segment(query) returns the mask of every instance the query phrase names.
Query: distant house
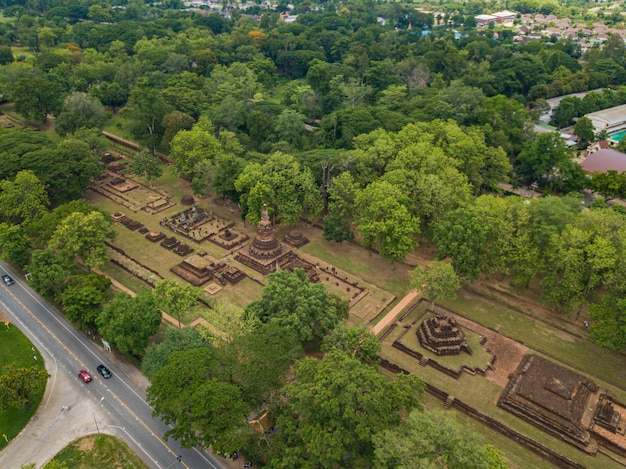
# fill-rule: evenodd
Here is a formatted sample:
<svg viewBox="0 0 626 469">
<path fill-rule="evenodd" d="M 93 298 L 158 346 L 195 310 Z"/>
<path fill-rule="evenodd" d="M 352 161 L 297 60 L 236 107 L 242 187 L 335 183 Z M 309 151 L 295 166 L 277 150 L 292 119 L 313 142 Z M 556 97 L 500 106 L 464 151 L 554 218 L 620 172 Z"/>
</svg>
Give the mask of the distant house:
<svg viewBox="0 0 626 469">
<path fill-rule="evenodd" d="M 491 23 L 495 23 L 497 22 L 497 18 L 492 15 L 483 14 L 475 16 L 475 18 L 477 26 L 486 26 L 490 24 Z"/>
<path fill-rule="evenodd" d="M 626 129 L 626 105 L 621 105 L 587 114 L 584 116 L 591 120 L 595 128 L 596 132 L 605 131 L 609 134 Z"/>
<path fill-rule="evenodd" d="M 613 169 L 619 173 L 626 171 L 626 154 L 609 148 L 605 148 L 597 151 L 589 155 L 581 164 L 582 169 L 587 173 L 591 174 L 597 171 L 606 172 Z"/>
<path fill-rule="evenodd" d="M 496 17 L 496 22 L 499 23 L 510 23 L 514 21 L 516 17 L 517 13 L 506 10 L 502 11 L 493 13 L 493 16 Z"/>
</svg>

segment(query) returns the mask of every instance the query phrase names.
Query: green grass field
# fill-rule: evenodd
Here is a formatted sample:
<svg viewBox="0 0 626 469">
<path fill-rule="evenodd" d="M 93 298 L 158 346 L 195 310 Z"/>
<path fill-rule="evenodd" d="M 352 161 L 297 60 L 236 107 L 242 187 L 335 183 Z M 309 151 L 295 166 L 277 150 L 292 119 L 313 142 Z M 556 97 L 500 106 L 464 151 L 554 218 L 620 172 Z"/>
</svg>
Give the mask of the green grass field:
<svg viewBox="0 0 626 469">
<path fill-rule="evenodd" d="M 0 323 L 0 375 L 2 372 L 2 366 L 9 364 L 13 364 L 17 367 L 36 367 L 40 369 L 45 369 L 44 361 L 36 348 L 33 353 L 33 345 L 18 328 L 10 324 L 7 330 L 5 323 Z M 0 411 L 0 435 L 6 435 L 9 440 L 15 437 L 24 427 L 35 413 L 42 399 L 45 389 L 45 382 L 42 382 L 41 390 L 31 395 L 31 402 L 29 407 L 24 409 L 10 408 L 4 411 Z M 4 438 L 0 438 L 0 449 L 4 448 L 7 444 Z M 37 361 L 32 357 L 37 356 Z"/>
<path fill-rule="evenodd" d="M 90 435 L 74 441 L 55 456 L 52 461 L 59 463 L 73 469 L 89 469 L 96 468 L 119 469 L 147 469 L 147 467 L 129 447 L 124 442 L 117 438 L 109 435 L 104 434 L 99 436 L 95 435 Z"/>
</svg>

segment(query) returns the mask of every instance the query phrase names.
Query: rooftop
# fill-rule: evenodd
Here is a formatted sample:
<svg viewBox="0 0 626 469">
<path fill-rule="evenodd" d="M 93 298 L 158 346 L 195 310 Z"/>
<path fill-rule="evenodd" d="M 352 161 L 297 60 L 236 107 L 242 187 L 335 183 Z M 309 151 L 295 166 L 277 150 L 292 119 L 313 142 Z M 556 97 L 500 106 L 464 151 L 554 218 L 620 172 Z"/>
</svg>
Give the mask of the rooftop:
<svg viewBox="0 0 626 469">
<path fill-rule="evenodd" d="M 609 125 L 615 124 L 620 122 L 626 120 L 626 104 L 602 110 L 587 114 L 586 117 L 593 119 L 605 121 Z"/>
<path fill-rule="evenodd" d="M 592 173 L 597 171 L 606 172 L 609 170 L 614 170 L 620 173 L 626 170 L 626 154 L 609 148 L 603 148 L 589 155 L 581 164 L 581 166 L 585 172 Z"/>
</svg>

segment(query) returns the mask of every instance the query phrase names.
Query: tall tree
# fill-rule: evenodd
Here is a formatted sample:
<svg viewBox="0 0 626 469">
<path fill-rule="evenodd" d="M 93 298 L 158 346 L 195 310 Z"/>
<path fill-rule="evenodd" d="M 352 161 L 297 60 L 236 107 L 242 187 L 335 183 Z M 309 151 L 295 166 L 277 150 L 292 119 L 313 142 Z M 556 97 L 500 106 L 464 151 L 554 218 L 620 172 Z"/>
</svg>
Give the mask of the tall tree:
<svg viewBox="0 0 626 469">
<path fill-rule="evenodd" d="M 411 215 L 403 202 L 406 198 L 396 187 L 385 181 L 378 181 L 370 184 L 363 190 L 357 193 L 355 202 L 358 226 L 358 231 L 362 239 L 363 246 L 369 250 L 378 249 L 381 256 L 387 259 L 393 264 L 401 260 L 418 245 L 414 237 L 419 233 L 419 220 Z"/>
<path fill-rule="evenodd" d="M 102 129 L 108 118 L 100 101 L 97 97 L 91 96 L 83 92 L 77 92 L 68 96 L 64 101 L 62 110 L 56 118 L 55 123 L 55 130 L 58 134 L 63 136 L 74 133 L 81 128 L 95 128 Z"/>
<path fill-rule="evenodd" d="M 320 194 L 312 173 L 309 168 L 301 166 L 293 156 L 278 152 L 271 155 L 269 159 L 262 165 L 251 163 L 246 166 L 239 177 L 235 182 L 235 187 L 238 191 L 248 219 L 252 223 L 258 223 L 264 203 L 268 206 L 270 214 L 277 216 L 282 223 L 293 224 L 305 214 L 311 219 L 319 215 L 322 208 Z"/>
<path fill-rule="evenodd" d="M 21 225 L 11 225 L 4 222 L 0 224 L 0 255 L 3 260 L 13 263 L 18 266 L 23 267 L 30 261 L 30 240 L 25 231 Z"/>
<path fill-rule="evenodd" d="M 147 391 L 147 400 L 154 409 L 154 415 L 160 417 L 164 423 L 171 425 L 171 429 L 166 432 L 165 437 L 173 437 L 179 440 L 183 447 L 204 446 L 212 446 L 215 451 L 231 451 L 239 446 L 244 431 L 249 427 L 246 420 L 250 410 L 243 401 L 240 389 L 235 385 L 211 378 L 216 370 L 216 361 L 210 349 L 200 348 L 172 353 L 167 365 L 156 372 Z"/>
<path fill-rule="evenodd" d="M 61 106 L 63 94 L 63 89 L 59 83 L 46 77 L 32 77 L 28 78 L 21 78 L 13 84 L 10 94 L 17 112 L 27 118 L 45 123 L 49 114 L 57 112 Z"/>
<path fill-rule="evenodd" d="M 348 326 L 340 324 L 328 335 L 324 339 L 322 346 L 322 351 L 326 352 L 339 351 L 359 360 L 362 363 L 368 365 L 376 365 L 380 362 L 378 355 L 381 350 L 381 346 L 377 338 L 367 326 Z"/>
<path fill-rule="evenodd" d="M 325 355 L 323 359 L 305 358 L 296 364 L 294 381 L 286 386 L 287 403 L 277 422 L 282 431 L 279 436 L 278 456 L 269 463 L 274 467 L 281 468 L 299 467 L 303 468 L 336 467 L 356 468 L 363 467 L 373 459 L 374 447 L 372 439 L 375 434 L 400 423 L 400 412 L 408 410 L 418 405 L 416 395 L 422 391 L 422 383 L 412 376 L 400 376 L 395 380 L 390 380 L 379 373 L 375 367 L 363 364 L 358 360 L 338 350 Z"/>
<path fill-rule="evenodd" d="M 210 344 L 200 335 L 196 329 L 188 327 L 183 329 L 171 328 L 166 328 L 164 340 L 158 344 L 150 344 L 146 350 L 142 362 L 142 371 L 147 377 L 151 379 L 155 373 L 165 366 L 168 362 L 170 355 L 175 352 L 199 348 L 209 348 Z"/>
<path fill-rule="evenodd" d="M 164 130 L 162 125 L 164 116 L 172 110 L 160 93 L 153 88 L 146 78 L 142 78 L 137 81 L 136 86 L 132 89 L 127 103 L 122 112 L 131 120 L 131 132 L 139 141 L 155 151 L 157 146 L 162 140 Z"/>
<path fill-rule="evenodd" d="M 106 276 L 93 274 L 83 275 L 76 275 L 70 278 L 66 287 L 61 294 L 61 299 L 67 318 L 71 321 L 79 322 L 80 328 L 92 327 L 96 324 L 96 320 L 100 312 L 100 307 L 107 299 L 107 291 L 112 282 Z"/>
<path fill-rule="evenodd" d="M 152 292 L 144 290 L 133 297 L 124 292 L 117 293 L 110 302 L 106 304 L 96 319 L 96 324 L 101 335 L 125 354 L 142 355 L 148 345 L 148 339 L 158 331 L 161 323 L 161 312 L 156 305 Z"/>
<path fill-rule="evenodd" d="M 48 244 L 49 248 L 57 250 L 69 259 L 73 259 L 77 255 L 88 269 L 97 268 L 108 260 L 108 250 L 105 240 L 114 238 L 115 234 L 111 225 L 111 221 L 98 211 L 93 211 L 86 214 L 75 212 L 67 216 L 57 227 Z"/>
<path fill-rule="evenodd" d="M 6 179 L 0 182 L 0 214 L 17 223 L 22 224 L 27 227 L 44 214 L 49 203 L 46 188 L 32 171 L 25 170 L 18 172 L 13 181 Z"/>
<path fill-rule="evenodd" d="M 375 448 L 374 468 L 379 469 L 428 467 L 437 468 L 451 467 L 465 469 L 484 467 L 494 469 L 506 469 L 506 464 L 503 459 L 503 454 L 489 445 L 485 445 L 476 435 L 456 422 L 449 416 L 437 410 L 422 411 L 414 409 L 408 416 L 397 428 L 384 430 L 380 433 L 374 436 Z"/>
<path fill-rule="evenodd" d="M 297 269 L 292 273 L 283 269 L 270 275 L 268 283 L 264 288 L 261 300 L 250 304 L 246 309 L 246 313 L 254 315 L 264 323 L 274 323 L 289 328 L 295 332 L 303 343 L 321 339 L 341 321 L 347 314 L 347 306 L 337 298 L 329 294 L 322 283 L 311 284 L 303 269 Z"/>
<path fill-rule="evenodd" d="M 190 310 L 200 295 L 200 291 L 188 284 L 182 285 L 173 281 L 163 280 L 155 284 L 154 293 L 158 307 L 174 317 L 178 319 L 179 328 L 182 328 L 181 321 L 181 317 Z"/>
<path fill-rule="evenodd" d="M 61 295 L 65 287 L 66 281 L 70 274 L 71 263 L 64 257 L 50 250 L 43 250 L 39 249 L 32 252 L 30 264 L 27 269 L 31 276 L 31 285 L 40 295 L 51 297 L 57 300 L 61 300 Z"/>
<path fill-rule="evenodd" d="M 182 175 L 188 177 L 192 177 L 196 166 L 201 162 L 207 160 L 214 164 L 217 157 L 223 154 L 223 147 L 213 133 L 212 124 L 206 117 L 202 117 L 199 122 L 195 124 L 191 130 L 181 130 L 173 137 L 170 143 L 170 157 L 174 160 L 177 171 Z"/>
<path fill-rule="evenodd" d="M 129 170 L 135 175 L 141 177 L 145 177 L 151 186 L 153 180 L 158 178 L 163 174 L 163 170 L 161 166 L 161 159 L 150 151 L 144 150 L 132 155 L 130 159 Z"/>
<path fill-rule="evenodd" d="M 457 290 L 461 287 L 460 280 L 451 264 L 436 260 L 431 263 L 426 265 L 418 265 L 411 273 L 411 286 L 419 291 L 427 298 L 431 301 L 431 310 L 435 312 L 435 301 L 440 298 L 451 300 L 455 299 Z"/>
<path fill-rule="evenodd" d="M 626 349 L 626 300 L 621 291 L 616 292 L 612 292 L 602 295 L 599 301 L 589 306 L 589 314 L 592 321 L 590 332 L 594 342 L 599 345 L 617 351 Z"/>
</svg>

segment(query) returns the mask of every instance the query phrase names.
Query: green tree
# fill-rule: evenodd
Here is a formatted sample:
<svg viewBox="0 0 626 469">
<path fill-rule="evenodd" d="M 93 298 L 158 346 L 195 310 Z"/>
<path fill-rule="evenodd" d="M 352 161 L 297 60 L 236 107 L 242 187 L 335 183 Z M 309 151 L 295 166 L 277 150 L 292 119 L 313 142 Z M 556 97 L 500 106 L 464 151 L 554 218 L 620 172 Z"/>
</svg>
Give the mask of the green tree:
<svg viewBox="0 0 626 469">
<path fill-rule="evenodd" d="M 274 130 L 278 135 L 279 139 L 283 140 L 292 145 L 297 147 L 305 131 L 305 116 L 291 109 L 285 109 L 277 118 Z"/>
<path fill-rule="evenodd" d="M 623 350 L 626 346 L 626 300 L 623 294 L 619 292 L 612 292 L 603 295 L 598 302 L 590 305 L 589 310 L 589 315 L 592 321 L 590 331 L 592 339 L 598 345 L 617 351 Z"/>
<path fill-rule="evenodd" d="M 127 103 L 122 112 L 122 114 L 129 118 L 131 123 L 130 129 L 132 133 L 139 141 L 155 151 L 157 146 L 162 140 L 164 130 L 162 125 L 164 116 L 172 110 L 161 94 L 148 82 L 147 78 L 140 78 L 137 82 L 135 87 L 131 91 Z"/>
<path fill-rule="evenodd" d="M 229 344 L 218 347 L 217 352 L 220 359 L 220 372 L 218 377 L 223 381 L 238 385 L 242 392 L 242 399 L 252 408 L 258 408 L 269 401 L 273 393 L 282 388 L 284 384 L 285 378 L 294 362 L 303 352 L 299 338 L 293 330 L 274 323 L 267 323 L 246 334 L 237 335 Z"/>
<path fill-rule="evenodd" d="M 595 128 L 592 122 L 589 118 L 585 117 L 580 117 L 576 123 L 573 128 L 573 134 L 579 137 L 578 147 L 581 149 L 586 148 L 589 144 L 595 140 Z"/>
<path fill-rule="evenodd" d="M 178 320 L 179 328 L 182 328 L 181 319 L 195 304 L 201 292 L 187 283 L 183 286 L 174 281 L 162 280 L 155 285 L 154 292 L 157 306 Z"/>
<path fill-rule="evenodd" d="M 487 269 L 487 258 L 488 254 L 487 242 L 490 237 L 490 227 L 485 224 L 481 218 L 468 208 L 460 208 L 449 213 L 440 221 L 433 226 L 433 243 L 438 247 L 438 258 L 451 258 L 455 271 L 470 280 L 476 279 L 483 272 Z"/>
<path fill-rule="evenodd" d="M 252 163 L 247 165 L 235 182 L 235 187 L 240 194 L 240 199 L 244 208 L 244 212 L 251 223 L 258 223 L 262 212 L 263 205 L 268 205 L 269 213 L 278 217 L 282 223 L 293 224 L 305 214 L 311 219 L 317 217 L 321 210 L 321 200 L 318 188 L 310 169 L 301 165 L 293 156 L 278 152 L 271 155 L 269 159 L 262 165 Z"/>
<path fill-rule="evenodd" d="M 579 311 L 590 303 L 600 291 L 621 291 L 625 282 L 623 260 L 626 255 L 624 248 L 626 244 L 626 216 L 611 209 L 595 209 L 580 213 L 571 225 L 567 225 L 559 235 L 552 236 L 543 263 L 543 271 L 545 275 L 542 281 L 544 301 L 551 303 L 561 312 Z"/>
<path fill-rule="evenodd" d="M 107 277 L 91 273 L 86 275 L 76 275 L 70 278 L 66 287 L 61 294 L 61 300 L 67 317 L 70 321 L 79 322 L 80 328 L 93 327 L 100 312 L 100 307 L 107 299 L 107 291 L 111 284 L 111 282 Z"/>
<path fill-rule="evenodd" d="M 363 246 L 369 250 L 378 249 L 381 256 L 387 259 L 393 264 L 400 261 L 410 252 L 418 246 L 415 237 L 419 232 L 419 220 L 411 215 L 403 202 L 405 198 L 396 187 L 385 181 L 378 181 L 370 184 L 363 190 L 358 192 L 355 202 L 358 226 L 358 231 L 362 239 Z"/>
<path fill-rule="evenodd" d="M 14 61 L 15 60 L 10 46 L 6 45 L 0 45 L 0 65 L 5 65 L 13 63 Z"/>
<path fill-rule="evenodd" d="M 322 346 L 322 351 L 326 352 L 339 351 L 359 360 L 363 364 L 376 366 L 379 362 L 378 354 L 381 352 L 381 346 L 377 338 L 367 326 L 355 326 L 353 327 L 340 324 L 328 335 L 324 339 Z"/>
<path fill-rule="evenodd" d="M 19 408 L 23 408 L 29 405 L 31 395 L 45 387 L 45 384 L 49 376 L 46 370 L 37 367 L 21 368 L 17 367 L 13 364 L 9 363 L 4 365 L 0 377 L 0 410 L 6 410 L 12 407 Z"/>
<path fill-rule="evenodd" d="M 350 223 L 354 216 L 355 209 L 354 205 L 358 188 L 350 172 L 346 171 L 333 178 L 328 191 L 328 212 L 324 219 L 324 235 L 325 239 L 340 242 L 353 239 L 354 237 Z"/>
<path fill-rule="evenodd" d="M 322 283 L 311 284 L 303 269 L 296 269 L 293 273 L 283 270 L 274 273 L 269 276 L 267 284 L 263 290 L 262 299 L 247 306 L 246 313 L 257 316 L 262 323 L 274 323 L 289 328 L 295 332 L 303 343 L 321 339 L 341 321 L 347 314 L 347 305 L 328 293 Z"/>
<path fill-rule="evenodd" d="M 0 182 L 0 214 L 16 223 L 20 223 L 27 227 L 35 220 L 41 217 L 46 212 L 46 208 L 49 202 L 45 186 L 40 181 L 32 171 L 25 170 L 17 173 L 14 180 L 12 181 L 6 179 Z"/>
<path fill-rule="evenodd" d="M 526 146 L 519 155 L 515 162 L 516 171 L 525 182 L 537 182 L 542 187 L 549 183 L 558 189 L 568 191 L 578 190 L 582 188 L 579 174 L 574 171 L 575 166 L 582 173 L 579 166 L 571 160 L 571 154 L 567 148 L 564 141 L 557 132 L 538 134 L 535 140 Z"/>
<path fill-rule="evenodd" d="M 462 469 L 480 468 L 507 469 L 502 453 L 483 443 L 476 434 L 463 427 L 448 415 L 436 410 L 423 411 L 414 409 L 396 429 L 386 429 L 374 436 L 375 454 L 373 467 L 377 469 L 406 468 L 445 468 L 452 467 Z"/>
<path fill-rule="evenodd" d="M 246 335 L 253 332 L 260 324 L 257 318 L 253 316 L 245 314 L 243 309 L 233 304 L 222 302 L 218 300 L 212 306 L 212 307 L 203 313 L 203 317 L 220 332 L 220 337 L 227 342 L 231 341 L 236 337 L 242 335 Z"/>
<path fill-rule="evenodd" d="M 193 117 L 180 111 L 176 110 L 164 115 L 162 124 L 164 129 L 163 138 L 161 142 L 161 145 L 168 148 L 173 137 L 181 130 L 191 130 L 195 122 Z"/>
<path fill-rule="evenodd" d="M 31 284 L 36 291 L 42 295 L 47 297 L 51 297 L 59 301 L 67 280 L 70 274 L 70 262 L 62 256 L 50 250 L 43 250 L 39 249 L 32 252 L 30 264 L 27 269 L 31 276 Z"/>
<path fill-rule="evenodd" d="M 135 154 L 130 158 L 129 167 L 131 173 L 137 176 L 146 178 L 151 188 L 153 180 L 158 178 L 163 174 L 163 170 L 161 166 L 161 159 L 150 151 L 144 150 Z"/>
<path fill-rule="evenodd" d="M 77 255 L 88 269 L 97 268 L 108 260 L 108 249 L 105 240 L 114 238 L 115 234 L 111 225 L 111 221 L 98 211 L 93 211 L 86 214 L 75 212 L 67 216 L 57 227 L 49 242 L 48 247 L 61 253 L 68 259 L 73 259 Z"/>
<path fill-rule="evenodd" d="M 202 337 L 195 328 L 185 328 L 181 329 L 173 328 L 167 328 L 165 332 L 165 336 L 162 342 L 148 345 L 142 361 L 142 371 L 147 377 L 151 379 L 155 373 L 165 366 L 168 362 L 170 355 L 175 352 L 193 349 L 205 348 L 209 348 L 210 344 L 205 340 Z"/>
<path fill-rule="evenodd" d="M 3 260 L 10 262 L 23 268 L 30 261 L 30 240 L 21 225 L 11 225 L 4 222 L 0 224 L 0 253 Z"/>
<path fill-rule="evenodd" d="M 124 292 L 117 293 L 110 302 L 106 304 L 96 319 L 99 333 L 108 341 L 116 346 L 120 352 L 125 354 L 142 355 L 148 345 L 148 339 L 158 331 L 161 323 L 161 312 L 155 303 L 152 292 L 144 290 L 133 297 Z"/>
<path fill-rule="evenodd" d="M 191 130 L 181 130 L 173 137 L 170 143 L 170 156 L 175 162 L 176 168 L 179 173 L 184 176 L 193 176 L 195 167 L 201 162 L 208 160 L 213 164 L 218 156 L 223 154 L 223 147 L 213 133 L 212 124 L 207 118 L 203 117 Z"/>
<path fill-rule="evenodd" d="M 451 264 L 436 260 L 431 263 L 426 265 L 418 265 L 411 273 L 411 286 L 419 291 L 427 298 L 431 301 L 431 310 L 435 312 L 435 301 L 440 298 L 451 300 L 455 300 L 457 291 L 461 286 L 460 280 Z"/>
<path fill-rule="evenodd" d="M 105 112 L 103 105 L 97 97 L 89 95 L 83 92 L 75 92 L 67 97 L 64 102 L 62 110 L 56 118 L 55 123 L 55 130 L 58 134 L 63 136 L 74 133 L 81 128 L 95 128 L 102 129 L 108 118 Z"/>
<path fill-rule="evenodd" d="M 590 188 L 603 196 L 606 201 L 617 198 L 626 198 L 626 171 L 619 173 L 615 170 L 609 170 L 605 172 L 597 171 L 593 173 L 590 183 Z"/>
<path fill-rule="evenodd" d="M 210 378 L 216 370 L 216 361 L 210 349 L 200 348 L 171 353 L 168 364 L 156 372 L 147 391 L 147 400 L 154 409 L 154 415 L 160 417 L 165 422 L 173 427 L 165 433 L 165 438 L 172 437 L 178 439 L 183 447 L 192 447 L 198 445 L 205 447 L 212 446 L 215 451 L 231 451 L 237 447 L 242 438 L 242 433 L 248 426 L 246 419 L 250 410 L 244 401 L 240 389 L 235 385 Z"/>
<path fill-rule="evenodd" d="M 375 367 L 363 364 L 359 360 L 339 351 L 327 353 L 320 361 L 316 358 L 306 358 L 297 363 L 294 372 L 295 380 L 286 386 L 285 392 L 288 399 L 276 423 L 282 430 L 279 436 L 278 456 L 269 461 L 276 468 L 363 467 L 374 458 L 373 436 L 385 429 L 396 426 L 400 423 L 400 412 L 408 410 L 418 405 L 416 397 L 423 389 L 421 382 L 411 376 L 400 376 L 395 380 L 390 380 L 379 373 Z"/>
<path fill-rule="evenodd" d="M 98 162 L 98 156 L 90 149 L 90 144 L 74 137 L 65 137 L 56 147 L 52 153 L 51 158 L 47 159 L 39 171 L 35 171 L 38 176 L 48 187 L 52 199 L 62 203 L 80 197 L 85 189 L 90 185 L 91 179 L 99 176 L 102 170 Z"/>
<path fill-rule="evenodd" d="M 63 92 L 61 85 L 54 80 L 43 77 L 32 77 L 30 78 L 20 78 L 13 85 L 10 94 L 10 96 L 14 103 L 15 111 L 22 115 L 26 118 L 46 123 L 48 114 L 56 114 L 61 107 Z"/>
<path fill-rule="evenodd" d="M 576 96 L 572 97 L 566 96 L 560 101 L 558 106 L 553 110 L 553 120 L 559 129 L 568 126 L 574 118 L 581 115 L 582 105 L 582 100 Z"/>
</svg>

